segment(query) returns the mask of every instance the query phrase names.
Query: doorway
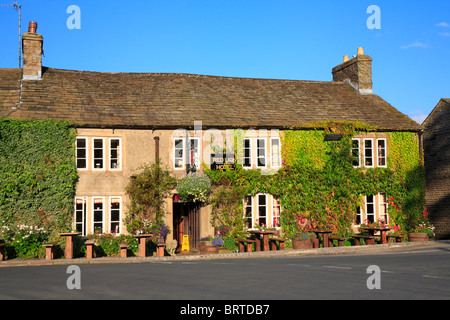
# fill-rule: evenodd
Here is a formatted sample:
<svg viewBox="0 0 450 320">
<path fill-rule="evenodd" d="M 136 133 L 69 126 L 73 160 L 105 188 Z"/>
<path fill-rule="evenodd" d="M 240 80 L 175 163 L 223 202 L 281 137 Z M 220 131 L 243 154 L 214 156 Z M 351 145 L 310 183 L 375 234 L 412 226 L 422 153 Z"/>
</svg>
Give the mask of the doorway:
<svg viewBox="0 0 450 320">
<path fill-rule="evenodd" d="M 173 235 L 174 239 L 178 241 L 178 246 L 175 253 L 180 253 L 182 249 L 183 236 L 188 234 L 189 240 L 189 248 L 192 253 L 198 251 L 198 247 L 200 232 L 200 205 L 193 202 L 185 202 L 173 201 Z"/>
</svg>

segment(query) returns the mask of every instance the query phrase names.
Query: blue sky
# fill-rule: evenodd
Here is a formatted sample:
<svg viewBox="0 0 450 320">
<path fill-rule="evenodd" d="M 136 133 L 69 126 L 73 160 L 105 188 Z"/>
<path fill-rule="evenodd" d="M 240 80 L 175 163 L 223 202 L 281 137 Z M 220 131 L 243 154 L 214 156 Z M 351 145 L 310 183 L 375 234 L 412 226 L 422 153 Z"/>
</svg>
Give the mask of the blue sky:
<svg viewBox="0 0 450 320">
<path fill-rule="evenodd" d="M 344 55 L 355 56 L 359 47 L 363 47 L 366 54 L 372 57 L 374 92 L 398 109 L 420 123 L 443 97 L 450 98 L 450 0 L 410 0 L 406 1 L 364 0 L 331 1 L 267 0 L 136 0 L 132 1 L 52 0 L 21 0 L 22 12 L 22 33 L 27 31 L 29 21 L 38 21 L 38 32 L 44 36 L 44 65 L 54 68 L 114 72 L 174 72 L 239 77 L 332 81 L 331 69 L 341 63 Z M 18 13 L 11 7 L 0 7 L 0 68 L 13 68 L 18 66 Z M 368 29 L 367 22 L 374 12 L 366 13 L 370 4 L 380 7 L 380 29 Z M 68 29 L 67 24 L 74 12 L 66 12 L 71 4 L 79 7 L 81 29 Z M 0 0 L 0 4 L 12 4 L 15 0 Z"/>
</svg>

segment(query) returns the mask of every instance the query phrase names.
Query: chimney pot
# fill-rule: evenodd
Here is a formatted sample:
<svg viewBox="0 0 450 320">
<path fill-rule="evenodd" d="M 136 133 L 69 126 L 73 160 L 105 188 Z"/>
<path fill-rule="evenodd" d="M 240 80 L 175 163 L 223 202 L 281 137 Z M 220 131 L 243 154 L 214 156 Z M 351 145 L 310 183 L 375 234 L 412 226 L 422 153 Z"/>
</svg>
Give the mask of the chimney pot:
<svg viewBox="0 0 450 320">
<path fill-rule="evenodd" d="M 37 27 L 37 22 L 32 21 L 30 22 L 29 23 L 28 32 L 31 33 L 36 33 Z"/>
<path fill-rule="evenodd" d="M 344 56 L 343 61 L 343 62 L 347 62 L 349 60 L 349 56 L 348 55 Z"/>
<path fill-rule="evenodd" d="M 363 47 L 359 47 L 358 50 L 358 57 L 360 55 L 364 55 L 364 51 Z"/>
</svg>

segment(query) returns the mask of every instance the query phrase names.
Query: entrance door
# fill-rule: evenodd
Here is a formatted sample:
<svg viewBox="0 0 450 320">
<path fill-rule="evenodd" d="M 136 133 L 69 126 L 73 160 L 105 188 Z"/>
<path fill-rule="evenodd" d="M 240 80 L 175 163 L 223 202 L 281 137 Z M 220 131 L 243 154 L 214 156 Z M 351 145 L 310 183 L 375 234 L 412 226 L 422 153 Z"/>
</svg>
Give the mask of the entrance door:
<svg viewBox="0 0 450 320">
<path fill-rule="evenodd" d="M 190 251 L 198 251 L 199 231 L 199 224 L 200 206 L 192 202 L 173 202 L 173 219 L 174 239 L 176 239 L 178 243 L 178 247 L 176 252 L 181 252 L 182 246 L 183 236 L 188 234 L 189 238 L 189 243 Z"/>
</svg>

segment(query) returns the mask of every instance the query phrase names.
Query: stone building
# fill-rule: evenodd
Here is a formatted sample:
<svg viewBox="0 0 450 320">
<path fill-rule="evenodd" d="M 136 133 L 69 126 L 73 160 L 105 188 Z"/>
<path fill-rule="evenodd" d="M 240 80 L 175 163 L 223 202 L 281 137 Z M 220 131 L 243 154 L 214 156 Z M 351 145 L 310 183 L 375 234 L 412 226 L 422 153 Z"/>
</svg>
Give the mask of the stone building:
<svg viewBox="0 0 450 320">
<path fill-rule="evenodd" d="M 333 69 L 333 81 L 308 81 L 238 78 L 189 74 L 161 73 L 126 73 L 94 72 L 56 69 L 42 66 L 42 37 L 32 29 L 23 35 L 24 69 L 0 69 L 0 116 L 18 119 L 45 119 L 66 120 L 73 123 L 77 131 L 76 153 L 79 178 L 74 207 L 75 227 L 86 235 L 98 228 L 103 232 L 125 232 L 122 222 L 128 200 L 124 190 L 131 176 L 144 164 L 154 161 L 157 152 L 164 165 L 179 179 L 194 165 L 201 171 L 201 163 L 211 160 L 211 135 L 226 137 L 229 129 L 250 129 L 243 142 L 243 167 L 265 170 L 276 170 L 282 166 L 280 137 L 284 131 L 299 124 L 325 120 L 361 121 L 391 131 L 420 132 L 422 127 L 372 92 L 371 58 L 359 47 L 357 56 L 352 59 L 344 56 L 344 62 Z M 212 233 L 208 207 L 191 209 L 171 198 L 167 200 L 166 222 L 174 232 L 168 236 L 178 238 L 184 233 L 197 236 Z M 355 147 L 362 158 L 358 166 L 385 166 L 389 147 L 381 131 L 376 134 L 355 137 Z M 251 210 L 253 221 L 262 217 L 257 215 L 263 209 L 268 222 L 275 221 L 279 212 L 277 201 L 270 195 L 257 195 L 246 205 L 260 210 Z M 387 201 L 378 195 L 369 199 L 372 212 L 366 214 L 374 218 L 384 215 L 378 208 Z M 193 238 L 191 247 L 197 247 Z"/>
<path fill-rule="evenodd" d="M 442 98 L 423 123 L 424 131 L 424 149 L 426 180 L 426 202 L 430 220 L 436 227 L 435 231 L 437 238 L 446 239 L 450 239 L 450 99 Z"/>
</svg>

